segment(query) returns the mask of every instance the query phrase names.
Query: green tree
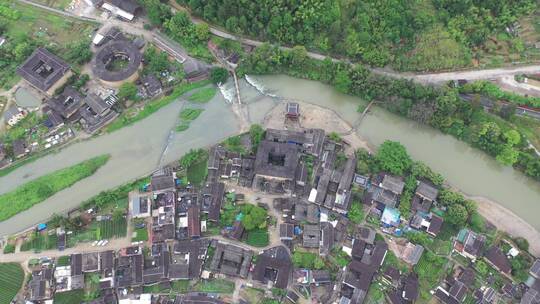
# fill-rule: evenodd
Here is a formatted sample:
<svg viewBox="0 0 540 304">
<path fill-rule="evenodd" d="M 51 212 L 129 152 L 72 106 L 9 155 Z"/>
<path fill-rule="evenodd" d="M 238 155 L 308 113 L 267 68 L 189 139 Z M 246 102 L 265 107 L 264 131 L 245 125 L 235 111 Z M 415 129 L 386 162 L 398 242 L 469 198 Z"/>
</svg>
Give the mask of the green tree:
<svg viewBox="0 0 540 304">
<path fill-rule="evenodd" d="M 251 143 L 254 149 L 254 151 L 256 150 L 259 144 L 264 138 L 265 131 L 264 130 L 259 124 L 254 124 L 250 126 L 249 134 L 250 132 Z"/>
<path fill-rule="evenodd" d="M 210 39 L 210 34 L 209 25 L 205 23 L 202 23 L 195 25 L 195 37 L 200 41 L 204 41 L 202 42 L 208 41 L 209 37 Z"/>
<path fill-rule="evenodd" d="M 376 158 L 382 169 L 396 175 L 403 175 L 406 171 L 410 169 L 412 161 L 405 148 L 405 147 L 398 142 L 390 141 L 385 141 L 379 148 L 377 153 Z"/>
<path fill-rule="evenodd" d="M 227 81 L 229 74 L 227 70 L 225 68 L 217 67 L 218 68 L 213 68 L 210 72 L 210 78 L 213 83 L 218 84 L 223 84 Z"/>
<path fill-rule="evenodd" d="M 457 227 L 462 227 L 466 222 L 468 218 L 468 213 L 465 207 L 461 205 L 457 204 L 453 204 L 448 207 L 448 210 L 446 216 L 446 221 L 451 224 Z"/>
<path fill-rule="evenodd" d="M 324 268 L 325 264 L 324 260 L 318 256 L 317 256 L 314 261 L 313 264 L 313 268 L 319 270 Z"/>
<path fill-rule="evenodd" d="M 243 205 L 242 212 L 244 213 L 244 217 L 242 219 L 242 223 L 245 229 L 249 231 L 257 228 L 262 229 L 266 227 L 267 211 L 263 208 L 249 204 L 245 204 L 247 205 Z"/>
<path fill-rule="evenodd" d="M 130 100 L 135 100 L 137 96 L 138 90 L 136 85 L 130 82 L 124 82 L 120 87 L 118 93 L 118 98 L 123 101 Z"/>
<path fill-rule="evenodd" d="M 350 89 L 352 82 L 352 81 L 349 76 L 348 71 L 344 70 L 339 70 L 336 74 L 334 81 L 335 88 L 339 91 L 343 93 L 348 93 Z"/>
<path fill-rule="evenodd" d="M 145 71 L 152 74 L 159 76 L 161 72 L 166 71 L 170 64 L 168 59 L 168 55 L 164 52 L 158 51 L 155 47 L 151 46 L 146 49 L 144 53 Z"/>
<path fill-rule="evenodd" d="M 509 145 L 504 145 L 500 153 L 496 156 L 496 160 L 500 163 L 504 165 L 512 165 L 518 161 L 519 153 L 519 152 Z"/>
<path fill-rule="evenodd" d="M 87 39 L 84 39 L 77 41 L 68 45 L 66 50 L 65 59 L 69 62 L 77 64 L 84 64 L 88 62 L 92 59 L 93 54 L 90 48 L 90 41 Z"/>
</svg>

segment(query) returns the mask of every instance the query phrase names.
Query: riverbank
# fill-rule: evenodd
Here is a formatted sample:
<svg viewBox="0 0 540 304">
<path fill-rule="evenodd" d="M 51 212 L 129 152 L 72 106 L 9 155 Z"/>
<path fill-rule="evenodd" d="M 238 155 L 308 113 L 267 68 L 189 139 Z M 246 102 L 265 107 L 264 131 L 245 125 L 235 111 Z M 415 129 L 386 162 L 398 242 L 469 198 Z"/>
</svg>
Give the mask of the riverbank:
<svg viewBox="0 0 540 304">
<path fill-rule="evenodd" d="M 298 103 L 300 107 L 302 115 L 297 124 L 290 124 L 285 121 L 285 107 L 280 103 L 273 107 L 266 115 L 263 121 L 264 128 L 284 129 L 305 128 L 317 128 L 325 130 L 326 134 L 334 132 L 341 136 L 344 142 L 348 145 L 351 150 L 356 150 L 360 148 L 373 152 L 376 150 L 367 141 L 359 137 L 354 131 L 355 127 L 342 118 L 338 113 L 331 109 L 305 102 L 295 100 L 294 102 Z"/>
<path fill-rule="evenodd" d="M 468 199 L 474 200 L 477 204 L 479 213 L 488 221 L 500 230 L 509 234 L 513 237 L 523 237 L 530 243 L 529 252 L 537 257 L 540 257 L 540 232 L 537 230 L 524 220 L 511 211 L 505 208 L 499 204 L 486 198 L 471 196 Z"/>
</svg>

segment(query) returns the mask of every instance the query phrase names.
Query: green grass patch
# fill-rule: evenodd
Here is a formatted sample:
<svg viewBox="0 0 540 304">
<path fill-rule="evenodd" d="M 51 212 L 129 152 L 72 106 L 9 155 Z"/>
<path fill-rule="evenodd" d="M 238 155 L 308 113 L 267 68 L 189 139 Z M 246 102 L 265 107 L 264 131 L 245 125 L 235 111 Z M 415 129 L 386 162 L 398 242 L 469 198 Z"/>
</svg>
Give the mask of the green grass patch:
<svg viewBox="0 0 540 304">
<path fill-rule="evenodd" d="M 248 234 L 246 241 L 247 244 L 256 247 L 264 247 L 268 245 L 269 243 L 269 236 L 268 232 L 264 229 L 255 229 L 257 230 L 249 231 Z"/>
<path fill-rule="evenodd" d="M 15 246 L 12 244 L 6 244 L 3 249 L 3 253 L 6 254 L 14 253 L 15 251 Z"/>
<path fill-rule="evenodd" d="M 57 236 L 54 234 L 50 235 L 46 233 L 35 232 L 35 233 L 31 235 L 30 239 L 21 245 L 20 250 L 24 252 L 25 251 L 35 250 L 36 251 L 49 250 L 57 248 Z"/>
<path fill-rule="evenodd" d="M 56 265 L 60 267 L 67 266 L 71 265 L 70 264 L 70 256 L 60 256 L 56 261 Z"/>
<path fill-rule="evenodd" d="M 121 217 L 116 219 L 114 218 L 110 220 L 106 221 L 102 221 L 98 222 L 96 232 L 96 239 L 107 239 L 125 237 L 127 233 L 127 222 L 125 218 Z"/>
<path fill-rule="evenodd" d="M 84 290 L 74 290 L 70 291 L 58 293 L 55 293 L 54 298 L 54 303 L 57 304 L 64 304 L 83 303 L 84 301 L 85 294 Z"/>
<path fill-rule="evenodd" d="M 209 88 L 204 88 L 192 94 L 188 99 L 190 102 L 197 103 L 206 103 L 209 101 L 216 95 L 217 91 L 216 87 L 211 87 Z"/>
<path fill-rule="evenodd" d="M 9 304 L 13 299 L 21 288 L 23 284 L 23 281 L 25 276 L 22 268 L 19 264 L 13 263 L 2 263 L 0 266 L 0 304 Z"/>
<path fill-rule="evenodd" d="M 72 1 L 70 0 L 34 0 L 34 1 L 50 7 L 57 8 L 62 10 L 66 8 Z"/>
<path fill-rule="evenodd" d="M 206 156 L 205 158 L 198 161 L 190 165 L 187 169 L 187 178 L 189 182 L 195 185 L 200 185 L 206 180 L 207 172 L 207 163 L 208 157 Z"/>
<path fill-rule="evenodd" d="M 204 80 L 199 82 L 189 83 L 184 83 L 177 86 L 170 95 L 152 101 L 146 104 L 142 110 L 138 111 L 134 109 L 126 110 L 112 123 L 106 128 L 107 133 L 113 132 L 130 125 L 145 118 L 158 111 L 158 110 L 174 101 L 185 93 L 195 89 L 203 87 L 211 83 L 209 80 Z"/>
<path fill-rule="evenodd" d="M 75 165 L 43 176 L 18 187 L 13 191 L 0 195 L 0 221 L 5 220 L 45 200 L 61 190 L 68 188 L 77 182 L 92 175 L 109 160 L 109 155 L 104 155 L 96 157 Z"/>
<path fill-rule="evenodd" d="M 177 125 L 176 130 L 178 132 L 182 132 L 188 130 L 190 126 L 189 122 L 182 122 L 181 124 Z"/>
<path fill-rule="evenodd" d="M 194 287 L 194 291 L 204 292 L 211 293 L 216 293 L 233 294 L 235 286 L 234 282 L 229 281 L 224 279 L 212 279 L 210 280 L 202 280 L 197 283 Z"/>
<path fill-rule="evenodd" d="M 146 227 L 142 227 L 144 228 L 139 228 L 135 229 L 135 235 L 136 236 L 132 237 L 132 242 L 137 242 L 144 241 L 142 242 L 148 241 L 148 231 Z"/>
<path fill-rule="evenodd" d="M 425 301 L 429 299 L 431 296 L 428 291 L 430 290 L 437 286 L 437 285 L 444 274 L 445 266 L 448 262 L 448 260 L 444 258 L 437 256 L 428 250 L 426 250 L 422 256 L 418 264 L 414 268 L 415 272 L 418 274 L 420 287 L 420 298 Z"/>
<path fill-rule="evenodd" d="M 187 280 L 180 280 L 178 281 L 173 281 L 171 285 L 171 292 L 176 293 L 187 293 L 191 288 L 191 281 Z"/>
<path fill-rule="evenodd" d="M 192 121 L 196 119 L 203 111 L 202 109 L 196 109 L 189 108 L 182 110 L 180 114 L 180 118 L 185 121 Z"/>
</svg>

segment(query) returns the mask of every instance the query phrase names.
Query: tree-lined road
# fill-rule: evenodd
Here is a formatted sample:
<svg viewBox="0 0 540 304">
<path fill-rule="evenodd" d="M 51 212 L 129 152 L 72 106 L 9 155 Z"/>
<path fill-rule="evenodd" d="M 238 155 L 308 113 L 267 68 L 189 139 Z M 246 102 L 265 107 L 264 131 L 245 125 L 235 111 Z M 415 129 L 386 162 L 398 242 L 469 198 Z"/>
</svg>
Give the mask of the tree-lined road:
<svg viewBox="0 0 540 304">
<path fill-rule="evenodd" d="M 390 77 L 408 79 L 424 84 L 438 84 L 453 80 L 463 79 L 472 81 L 477 80 L 495 79 L 520 74 L 535 74 L 540 73 L 540 64 L 528 65 L 502 68 L 475 70 L 467 70 L 448 72 L 421 74 L 423 73 L 398 72 L 386 69 L 376 68 L 369 68 L 374 73 Z M 18 0 L 19 2 L 35 6 L 67 17 L 75 18 L 86 21 L 91 21 L 101 23 L 107 25 L 114 25 L 131 34 L 141 35 L 152 41 L 155 34 L 154 32 L 137 26 L 133 23 L 125 22 L 111 18 L 104 20 L 84 16 L 80 16 L 64 11 L 56 9 L 37 3 L 27 0 Z M 216 36 L 237 41 L 247 45 L 256 47 L 264 44 L 264 42 L 252 39 L 243 38 L 225 31 L 218 27 L 209 24 L 210 33 Z M 308 51 L 307 56 L 313 59 L 322 60 L 329 58 L 334 62 L 347 61 L 342 59 L 327 56 L 319 53 Z M 174 0 L 169 0 L 170 5 L 176 9 L 186 11 L 184 8 L 177 4 Z M 189 14 L 193 23 L 203 23 L 204 21 Z M 280 46 L 281 50 L 292 50 L 292 47 Z"/>
</svg>

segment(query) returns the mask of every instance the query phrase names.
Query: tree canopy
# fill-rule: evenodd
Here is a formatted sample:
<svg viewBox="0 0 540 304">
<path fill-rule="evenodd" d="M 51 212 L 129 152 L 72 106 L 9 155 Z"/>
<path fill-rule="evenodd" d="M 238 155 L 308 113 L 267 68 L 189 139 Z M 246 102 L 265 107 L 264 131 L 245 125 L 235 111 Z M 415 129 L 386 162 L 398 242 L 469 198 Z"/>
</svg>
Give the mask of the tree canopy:
<svg viewBox="0 0 540 304">
<path fill-rule="evenodd" d="M 263 208 L 254 205 L 248 204 L 243 205 L 241 210 L 244 215 L 242 219 L 242 223 L 245 229 L 249 231 L 257 228 L 262 229 L 266 227 L 267 211 Z"/>
<path fill-rule="evenodd" d="M 410 169 L 412 161 L 405 148 L 405 147 L 398 142 L 390 141 L 385 141 L 379 148 L 377 153 L 376 158 L 380 165 L 382 169 L 396 175 L 403 175 L 406 171 Z"/>
</svg>

